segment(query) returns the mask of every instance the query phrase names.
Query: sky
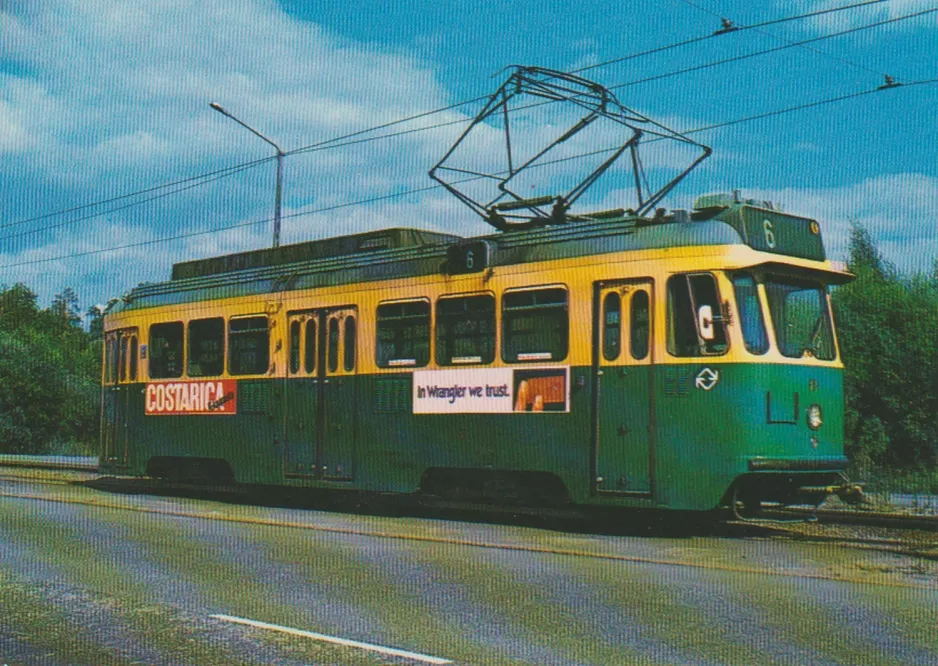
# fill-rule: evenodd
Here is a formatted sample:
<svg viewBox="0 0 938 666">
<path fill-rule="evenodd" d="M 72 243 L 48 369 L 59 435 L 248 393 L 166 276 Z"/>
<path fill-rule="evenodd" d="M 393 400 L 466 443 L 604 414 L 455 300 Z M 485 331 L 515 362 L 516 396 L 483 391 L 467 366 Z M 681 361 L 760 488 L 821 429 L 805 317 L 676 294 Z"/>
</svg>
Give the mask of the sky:
<svg viewBox="0 0 938 666">
<path fill-rule="evenodd" d="M 930 272 L 938 255 L 938 144 L 935 140 L 938 84 L 903 85 L 812 108 L 703 131 L 693 130 L 879 88 L 887 75 L 904 84 L 938 78 L 938 12 L 902 19 L 938 7 L 938 0 L 888 0 L 849 10 L 732 33 L 644 56 L 604 63 L 718 31 L 721 16 L 742 27 L 852 3 L 856 0 L 640 0 L 616 4 L 589 0 L 437 2 L 254 0 L 0 0 L 0 286 L 25 281 L 45 305 L 67 286 L 77 291 L 83 309 L 121 295 L 139 283 L 167 280 L 174 262 L 270 246 L 275 176 L 274 148 L 208 106 L 213 101 L 278 144 L 284 153 L 282 244 L 401 225 L 472 236 L 491 232 L 491 227 L 427 176 L 483 104 L 457 104 L 493 93 L 517 64 L 573 71 L 611 88 L 623 105 L 711 147 L 714 154 L 684 179 L 662 205 L 688 209 L 699 194 L 740 190 L 743 196 L 770 200 L 821 222 L 830 257 L 843 260 L 851 223 L 865 225 L 887 259 L 904 272 Z M 634 206 L 628 168 L 613 168 L 582 202 L 605 208 Z M 664 183 L 689 163 L 688 154 L 658 145 L 648 147 L 648 174 Z M 518 141 L 538 142 L 569 120 L 550 111 L 532 111 L 518 121 Z M 448 110 L 354 137 L 376 140 L 289 154 L 300 149 L 444 107 Z M 473 155 L 485 163 L 502 148 L 494 127 L 481 126 Z M 788 48 L 779 47 L 890 20 L 887 24 Z M 560 176 L 576 179 L 586 167 L 576 160 L 564 163 Z M 777 51 L 720 65 L 706 64 L 769 49 Z M 380 133 L 419 130 L 380 140 Z"/>
</svg>

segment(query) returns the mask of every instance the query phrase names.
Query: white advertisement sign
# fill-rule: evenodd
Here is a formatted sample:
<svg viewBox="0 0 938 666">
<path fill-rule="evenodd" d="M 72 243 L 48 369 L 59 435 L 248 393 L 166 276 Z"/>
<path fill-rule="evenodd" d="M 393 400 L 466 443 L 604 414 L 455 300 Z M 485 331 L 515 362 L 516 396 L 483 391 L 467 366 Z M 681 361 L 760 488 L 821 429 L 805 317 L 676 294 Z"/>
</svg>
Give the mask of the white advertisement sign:
<svg viewBox="0 0 938 666">
<path fill-rule="evenodd" d="M 515 369 L 505 368 L 417 371 L 413 372 L 413 413 L 418 414 L 549 412 L 568 412 L 569 392 L 569 368 L 565 367 Z"/>
</svg>

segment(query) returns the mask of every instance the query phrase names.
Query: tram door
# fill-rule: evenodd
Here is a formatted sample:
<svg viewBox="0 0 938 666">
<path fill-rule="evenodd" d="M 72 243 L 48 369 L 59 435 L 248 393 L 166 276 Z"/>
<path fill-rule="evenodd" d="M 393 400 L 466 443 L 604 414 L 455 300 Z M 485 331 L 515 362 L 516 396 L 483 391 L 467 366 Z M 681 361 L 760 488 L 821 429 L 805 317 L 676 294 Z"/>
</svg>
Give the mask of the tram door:
<svg viewBox="0 0 938 666">
<path fill-rule="evenodd" d="M 103 462 L 117 466 L 126 466 L 128 462 L 128 415 L 131 408 L 132 385 L 137 382 L 138 362 L 138 338 L 137 329 L 126 329 L 108 332 L 105 337 L 105 360 L 102 408 L 102 454 Z"/>
<path fill-rule="evenodd" d="M 357 310 L 353 305 L 339 308 L 322 309 L 290 314 L 288 318 L 289 341 L 287 374 L 285 392 L 285 443 L 284 472 L 286 476 L 334 480 L 352 480 L 355 439 L 357 428 L 357 354 L 358 325 Z"/>
<path fill-rule="evenodd" d="M 594 400 L 594 488 L 596 492 L 650 496 L 653 491 L 654 438 L 653 417 L 653 371 L 652 354 L 653 332 L 653 282 L 649 279 L 599 282 L 594 284 L 594 334 L 593 338 Z"/>
</svg>

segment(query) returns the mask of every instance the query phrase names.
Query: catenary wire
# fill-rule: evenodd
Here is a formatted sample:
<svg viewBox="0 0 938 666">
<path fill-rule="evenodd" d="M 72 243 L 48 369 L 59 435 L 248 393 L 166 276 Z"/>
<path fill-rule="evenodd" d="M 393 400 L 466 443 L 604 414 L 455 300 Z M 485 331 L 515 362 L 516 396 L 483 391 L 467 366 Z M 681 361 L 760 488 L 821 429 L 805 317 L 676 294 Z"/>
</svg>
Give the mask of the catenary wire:
<svg viewBox="0 0 938 666">
<path fill-rule="evenodd" d="M 742 59 L 746 59 L 765 54 L 801 45 L 808 42 L 831 38 L 858 31 L 874 28 L 890 22 L 909 19 L 938 10 L 938 8 L 917 13 L 855 28 L 798 42 L 789 42 L 784 46 L 711 62 L 687 70 L 683 70 L 618 84 L 609 88 L 622 88 L 676 75 L 697 69 L 713 67 Z M 328 145 L 323 144 L 307 147 L 308 152 L 333 148 L 389 138 L 426 130 L 439 128 L 464 123 L 465 119 L 458 119 L 419 128 L 348 141 L 341 141 L 346 137 L 341 137 L 335 140 L 341 142 Z M 552 100 L 547 100 L 517 107 L 509 112 L 514 112 L 556 103 Z M 469 100 L 469 102 L 476 102 L 490 97 L 486 96 Z M 886 0 L 873 0 L 880 3 Z M 873 73 L 880 73 L 869 69 Z"/>
<path fill-rule="evenodd" d="M 233 170 L 229 170 L 210 178 L 179 187 L 170 191 L 160 193 L 146 198 L 74 218 L 37 228 L 0 237 L 0 241 L 41 234 L 48 231 L 82 221 L 99 217 L 104 215 L 161 199 L 191 189 L 202 186 L 207 184 L 256 167 L 265 160 L 261 160 Z"/>
<path fill-rule="evenodd" d="M 231 230 L 270 223 L 271 217 L 242 223 L 142 241 L 123 245 L 80 252 L 41 259 L 31 260 L 3 265 L 0 269 L 39 264 L 158 244 L 217 233 L 221 233 Z M 684 131 L 683 134 L 693 134 L 766 118 L 836 103 L 883 91 L 883 87 L 849 94 L 794 106 L 692 129 Z M 397 198 L 437 189 L 442 189 L 442 185 L 433 185 L 366 199 L 294 213 L 281 219 L 288 219 Z M 938 84 L 938 78 L 919 80 L 892 86 L 891 88 L 910 88 L 916 86 Z M 552 163 L 577 159 L 615 149 L 607 149 L 559 159 L 551 162 Z M 481 177 L 474 177 L 454 182 L 454 184 L 476 180 Z"/>
<path fill-rule="evenodd" d="M 670 72 L 609 86 L 613 90 L 672 77 L 744 60 L 800 46 L 879 27 L 890 24 L 911 19 L 938 12 L 938 8 L 933 8 L 848 29 L 799 41 L 788 43 L 780 46 L 718 60 Z"/>
<path fill-rule="evenodd" d="M 110 203 L 191 182 L 230 172 L 235 172 L 276 159 L 275 156 L 271 156 L 222 168 L 211 172 L 204 173 L 140 190 L 93 202 L 16 221 L 0 224 L 0 229 L 7 228 L 86 209 Z"/>
<path fill-rule="evenodd" d="M 834 54 L 829 53 L 806 45 L 798 45 L 801 49 L 836 61 L 867 72 L 875 74 L 888 74 L 885 72 L 880 72 L 861 64 Z M 751 26 L 746 26 L 747 29 L 753 29 L 756 33 L 784 43 L 790 43 L 792 41 L 765 30 L 759 29 L 766 24 L 755 24 Z M 872 4 L 878 4 L 886 0 L 874 0 L 856 5 L 844 6 L 818 12 L 814 15 Z M 706 8 L 690 2 L 687 0 L 677 0 L 708 14 L 716 16 L 719 15 Z M 723 30 L 714 34 L 726 34 Z M 775 21 L 770 21 L 769 24 L 775 23 Z"/>
<path fill-rule="evenodd" d="M 758 32 L 760 28 L 772 25 L 815 17 L 821 15 L 882 3 L 888 0 L 867 0 L 867 1 L 793 16 L 770 20 L 750 25 L 733 25 L 731 29 L 720 30 L 710 34 L 697 37 L 633 54 L 610 59 L 573 70 L 569 73 L 578 73 L 658 53 L 722 36 L 728 34 L 751 30 Z M 686 3 L 719 18 L 721 15 L 690 3 Z"/>
<path fill-rule="evenodd" d="M 644 56 L 669 50 L 724 34 L 757 28 L 880 3 L 887 0 L 868 0 L 864 2 L 766 21 L 748 26 L 734 26 L 735 30 L 708 35 L 674 43 L 653 49 L 605 61 L 573 70 L 569 73 L 577 73 Z M 229 167 L 106 199 L 7 223 L 0 224 L 0 229 L 24 224 L 102 205 L 213 176 L 217 174 L 231 172 L 236 173 L 241 167 L 267 162 L 276 158 L 272 156 L 250 162 L 234 165 Z M 375 131 L 408 122 L 470 104 L 488 99 L 490 95 L 484 95 L 411 116 L 399 119 L 285 152 L 284 155 L 294 155 L 364 142 L 365 141 L 344 141 Z M 403 132 L 383 135 L 374 140 L 465 122 L 461 119 Z M 94 216 L 87 216 L 74 221 L 80 221 Z M 147 203 L 149 199 L 138 203 Z"/>
</svg>

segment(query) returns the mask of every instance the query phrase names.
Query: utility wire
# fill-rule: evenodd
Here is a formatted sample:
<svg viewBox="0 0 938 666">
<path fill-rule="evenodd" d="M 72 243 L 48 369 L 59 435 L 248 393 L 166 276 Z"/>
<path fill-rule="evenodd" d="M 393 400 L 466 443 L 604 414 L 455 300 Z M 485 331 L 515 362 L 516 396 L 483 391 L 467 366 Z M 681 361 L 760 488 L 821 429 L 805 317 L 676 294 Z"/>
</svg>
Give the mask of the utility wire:
<svg viewBox="0 0 938 666">
<path fill-rule="evenodd" d="M 609 88 L 613 89 L 627 87 L 656 80 L 662 78 L 666 78 L 698 69 L 709 68 L 736 61 L 737 60 L 746 59 L 796 46 L 802 46 L 808 42 L 831 38 L 852 32 L 869 29 L 894 21 L 904 20 L 932 12 L 938 11 L 938 8 L 919 13 L 897 18 L 882 22 L 866 25 L 844 31 L 823 36 L 800 42 L 789 42 L 786 40 L 787 45 L 782 47 L 777 47 L 744 55 L 703 64 L 694 68 L 667 73 L 634 81 L 622 83 Z M 418 128 L 349 141 L 341 141 L 342 137 L 336 139 L 340 143 L 333 143 L 329 145 L 321 144 L 311 146 L 305 149 L 308 152 L 329 149 L 384 139 L 432 129 L 461 124 L 465 122 L 463 119 L 459 119 Z M 516 107 L 509 110 L 509 113 L 514 113 L 520 111 L 556 103 L 556 100 L 546 100 Z M 887 1 L 885 0 L 873 0 L 870 2 L 865 2 L 858 5 L 851 5 L 851 7 L 877 3 Z M 791 17 L 786 19 L 778 19 L 774 21 L 769 21 L 765 23 L 777 23 L 786 20 L 791 20 L 796 17 Z M 476 98 L 467 102 L 476 102 L 490 97 L 486 96 L 484 97 Z M 823 12 L 816 12 L 810 15 L 820 13 L 828 13 L 834 10 L 826 10 Z M 880 74 L 874 70 L 868 69 L 871 73 Z M 371 130 L 365 130 L 356 134 L 360 134 Z M 444 110 L 448 109 L 453 107 L 445 107 Z M 394 124 L 404 120 L 389 124 Z M 573 72 L 580 71 L 575 69 Z"/>
<path fill-rule="evenodd" d="M 800 41 L 787 43 L 781 46 L 723 59 L 657 75 L 610 86 L 609 89 L 618 89 L 635 85 L 663 79 L 739 61 L 750 59 L 759 56 L 777 52 L 799 46 L 871 29 L 898 22 L 903 21 L 938 12 L 938 7 L 902 16 L 844 30 Z"/>
<path fill-rule="evenodd" d="M 880 3 L 887 0 L 868 0 L 864 2 L 766 21 L 748 26 L 735 26 L 730 30 L 722 30 L 717 33 L 674 43 L 642 52 L 608 60 L 571 71 L 570 73 L 577 73 L 644 56 L 669 50 L 724 34 L 757 28 Z M 106 199 L 12 222 L 0 224 L 0 229 L 25 224 L 98 206 L 199 180 L 230 171 L 235 173 L 243 167 L 266 162 L 276 158 L 268 157 L 206 173 Z M 300 154 L 361 143 L 367 141 L 345 141 L 365 134 L 408 122 L 470 104 L 489 99 L 490 95 L 484 95 L 411 116 L 368 128 L 285 152 L 284 155 Z M 461 119 L 413 130 L 383 135 L 368 140 L 376 140 L 465 122 Z M 74 221 L 80 221 L 95 216 L 86 216 Z M 517 109 L 529 108 L 535 104 Z M 621 85 L 633 85 L 634 82 Z M 150 199 L 138 203 L 147 203 Z"/>
<path fill-rule="evenodd" d="M 713 33 L 663 46 L 641 52 L 604 61 L 573 70 L 569 73 L 577 73 L 618 63 L 711 39 L 728 34 L 751 30 L 759 32 L 758 28 L 817 16 L 882 3 L 888 0 L 868 0 L 863 2 L 793 16 L 770 20 L 750 25 L 735 26 L 731 23 L 726 27 Z M 718 14 L 685 0 L 679 0 L 700 10 L 722 19 L 722 17 Z"/>
<path fill-rule="evenodd" d="M 145 203 L 179 192 L 212 182 L 264 163 L 275 160 L 275 155 L 244 163 L 237 164 L 214 171 L 105 199 L 12 222 L 0 224 L 0 229 L 7 228 L 104 205 L 126 199 L 196 181 L 202 181 L 162 195 L 152 197 L 110 209 L 72 219 L 65 222 L 47 226 L 31 231 L 0 238 L 0 240 L 38 233 Z M 368 128 L 293 150 L 284 152 L 284 156 L 329 149 L 408 134 L 450 125 L 465 123 L 464 119 L 363 139 L 348 141 L 344 140 L 381 129 L 408 122 L 486 99 L 486 95 Z"/>
<path fill-rule="evenodd" d="M 820 55 L 861 70 L 875 74 L 886 74 L 886 72 L 879 72 L 863 65 L 833 54 L 805 45 L 798 45 L 801 49 L 815 54 Z M 758 28 L 778 21 L 769 21 L 769 22 L 746 27 L 746 29 L 753 29 L 756 33 L 784 43 L 790 43 L 792 41 Z M 814 13 L 827 13 L 849 8 L 854 8 L 861 5 L 878 4 L 886 0 L 874 0 L 870 2 L 865 2 L 858 5 L 843 6 Z M 718 16 L 720 15 L 704 7 L 686 0 L 678 0 L 710 15 Z M 723 23 L 732 25 L 732 21 L 721 17 Z M 727 30 L 717 31 L 714 35 L 726 34 Z M 727 31 L 734 31 L 732 27 Z"/>
<path fill-rule="evenodd" d="M 90 219 L 160 199 L 222 179 L 243 171 L 255 168 L 261 163 L 276 158 L 269 158 L 244 165 L 236 169 L 228 170 L 213 177 L 189 184 L 170 191 L 161 193 L 150 197 L 107 209 L 103 211 L 99 211 L 35 229 L 16 233 L 0 237 L 0 241 L 35 235 L 85 220 Z"/>
<path fill-rule="evenodd" d="M 247 168 L 275 159 L 275 157 L 269 157 L 234 165 L 210 172 L 163 184 L 98 201 L 17 221 L 0 224 L 0 229 L 7 228 L 86 209 L 111 203 L 125 199 L 195 181 L 230 172 L 238 172 Z"/>
<path fill-rule="evenodd" d="M 284 153 L 286 155 L 300 154 L 320 150 L 336 142 L 348 139 L 378 130 L 401 124 L 477 102 L 487 100 L 491 95 L 485 95 L 479 97 L 459 102 L 436 109 L 361 130 L 335 138 L 301 147 Z M 401 134 L 410 133 L 408 132 L 402 132 Z M 465 122 L 461 120 L 455 122 Z M 419 131 L 419 129 L 410 131 Z"/>
<path fill-rule="evenodd" d="M 862 30 L 871 29 L 892 22 L 910 19 L 922 15 L 938 11 L 937 8 L 917 13 L 883 21 L 797 42 L 789 42 L 783 46 L 710 62 L 691 68 L 610 86 L 610 89 L 627 87 L 677 75 L 699 69 L 710 68 L 736 61 L 751 58 L 823 39 L 827 39 Z M 306 152 L 312 152 L 385 139 L 402 135 L 464 123 L 464 119 L 460 119 L 413 129 L 348 141 L 342 141 L 346 136 L 335 139 L 338 143 L 325 142 L 302 149 Z M 556 100 L 546 100 L 516 107 L 508 112 L 511 113 L 556 103 Z M 871 0 L 871 1 L 836 9 L 837 10 L 882 2 L 886 0 Z M 796 16 L 767 22 L 758 25 L 762 25 L 789 20 L 793 20 Z M 466 103 L 477 102 L 491 97 L 485 96 L 466 101 Z M 820 13 L 830 13 L 833 9 L 801 16 L 810 16 Z M 408 120 L 404 119 L 384 126 L 389 126 Z M 364 130 L 354 135 L 362 134 L 372 130 Z M 432 111 L 422 115 L 429 115 L 438 111 Z M 441 110 L 447 110 L 456 105 L 452 105 Z M 881 73 L 873 70 L 867 70 L 877 74 Z"/>
<path fill-rule="evenodd" d="M 775 110 L 755 115 L 684 131 L 683 134 L 693 134 L 813 108 L 857 98 L 892 88 L 910 88 L 916 86 L 938 84 L 938 78 L 919 80 L 901 84 L 895 83 L 868 90 Z M 259 220 L 153 239 L 139 242 L 40 259 L 24 261 L 5 265 L 0 268 L 10 268 L 75 258 L 158 244 L 233 230 L 268 223 L 272 218 Z M 432 185 L 386 195 L 294 213 L 283 218 L 293 218 L 402 197 L 437 189 L 442 189 L 442 185 Z M 551 161 L 554 163 L 591 156 L 603 152 L 608 152 L 615 149 L 606 149 Z M 480 175 L 457 182 L 465 182 L 481 179 Z M 658 140 L 653 138 L 648 143 Z"/>
<path fill-rule="evenodd" d="M 199 182 L 155 196 L 134 201 L 123 205 L 70 219 L 59 223 L 48 225 L 32 230 L 0 237 L 0 241 L 23 236 L 33 235 L 117 211 L 144 204 L 233 175 L 239 172 L 276 159 L 275 155 L 208 173 L 169 183 L 105 200 L 6 224 L 0 224 L 1 229 L 102 205 L 124 199 L 198 180 Z M 385 139 L 452 125 L 465 123 L 465 119 L 460 119 L 412 129 L 370 137 L 346 140 L 382 128 L 406 122 L 463 105 L 479 101 L 486 97 L 469 100 L 407 118 L 394 121 L 348 134 L 292 151 L 283 154 L 290 155 L 300 152 L 314 152 Z"/>
</svg>

